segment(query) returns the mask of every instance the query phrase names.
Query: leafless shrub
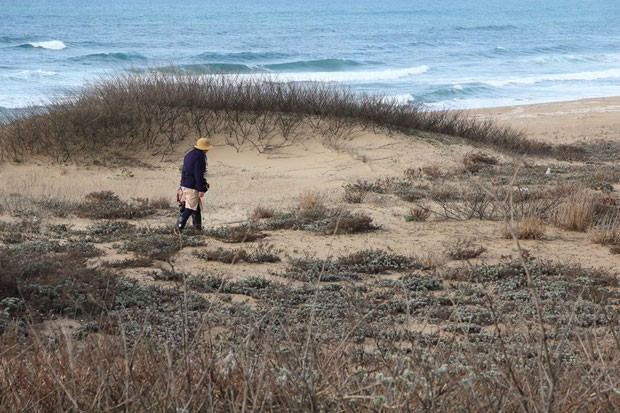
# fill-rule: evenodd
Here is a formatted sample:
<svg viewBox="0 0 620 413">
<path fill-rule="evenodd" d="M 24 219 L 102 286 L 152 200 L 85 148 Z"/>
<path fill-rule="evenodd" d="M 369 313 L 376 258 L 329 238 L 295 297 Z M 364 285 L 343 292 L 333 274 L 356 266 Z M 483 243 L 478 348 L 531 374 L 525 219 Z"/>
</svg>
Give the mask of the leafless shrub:
<svg viewBox="0 0 620 413">
<path fill-rule="evenodd" d="M 355 130 L 357 122 L 351 119 L 335 117 L 327 120 L 320 129 L 320 139 L 322 144 L 331 149 L 338 151 L 343 150 L 344 144 L 352 139 L 355 135 L 356 130 Z"/>
<path fill-rule="evenodd" d="M 519 218 L 533 216 L 537 216 L 541 218 L 549 218 L 556 213 L 559 207 L 569 194 L 581 189 L 579 186 L 571 185 L 558 185 L 548 188 L 536 189 L 530 190 L 527 188 L 518 188 L 513 191 L 513 211 L 515 218 Z"/>
<path fill-rule="evenodd" d="M 365 188 L 351 184 L 344 185 L 345 192 L 344 197 L 345 202 L 358 204 L 362 202 L 366 196 L 368 192 Z"/>
<path fill-rule="evenodd" d="M 477 185 L 470 183 L 465 187 L 458 189 L 449 190 L 438 192 L 431 190 L 430 194 L 432 199 L 439 207 L 439 214 L 449 219 L 464 220 L 468 220 L 473 218 L 482 219 L 497 219 L 501 213 L 501 207 L 493 196 L 486 190 Z M 443 198 L 449 195 L 449 198 Z"/>
<path fill-rule="evenodd" d="M 479 121 L 457 112 L 427 111 L 419 106 L 405 106 L 386 102 L 383 97 L 355 92 L 351 89 L 327 83 L 285 83 L 273 78 L 241 77 L 233 74 L 201 73 L 170 68 L 166 70 L 130 71 L 103 78 L 63 97 L 44 104 L 42 108 L 27 108 L 20 112 L 5 113 L 0 121 L 0 159 L 20 159 L 30 154 L 48 155 L 58 160 L 78 159 L 110 150 L 161 155 L 170 151 L 171 147 L 191 135 L 208 136 L 223 132 L 227 143 L 240 151 L 250 147 L 267 153 L 302 139 L 303 126 L 308 125 L 328 147 L 339 148 L 357 133 L 358 128 L 369 128 L 409 134 L 426 131 L 459 136 L 475 142 L 518 153 L 552 154 L 556 149 L 548 144 L 526 140 L 521 133 L 486 121 Z"/>
<path fill-rule="evenodd" d="M 447 185 L 442 184 L 440 185 L 433 185 L 430 191 L 431 199 L 438 201 L 447 201 L 456 199 L 459 197 L 460 191 L 455 187 Z"/>
</svg>

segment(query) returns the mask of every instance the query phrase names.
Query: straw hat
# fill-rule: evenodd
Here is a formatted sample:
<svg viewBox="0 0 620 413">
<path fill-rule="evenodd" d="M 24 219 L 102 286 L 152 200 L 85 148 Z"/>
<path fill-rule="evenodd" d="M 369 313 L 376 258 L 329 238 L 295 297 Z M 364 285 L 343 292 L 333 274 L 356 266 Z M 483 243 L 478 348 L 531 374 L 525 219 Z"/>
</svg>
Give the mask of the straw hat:
<svg viewBox="0 0 620 413">
<path fill-rule="evenodd" d="M 201 138 L 199 140 L 198 138 L 196 145 L 193 147 L 200 150 L 209 150 L 214 147 L 213 146 L 208 138 Z"/>
</svg>

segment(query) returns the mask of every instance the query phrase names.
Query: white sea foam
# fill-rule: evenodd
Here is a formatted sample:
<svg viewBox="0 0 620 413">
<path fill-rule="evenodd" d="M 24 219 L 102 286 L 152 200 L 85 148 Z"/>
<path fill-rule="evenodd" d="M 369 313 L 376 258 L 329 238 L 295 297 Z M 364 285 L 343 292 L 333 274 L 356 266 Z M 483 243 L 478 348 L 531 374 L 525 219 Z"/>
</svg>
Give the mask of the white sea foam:
<svg viewBox="0 0 620 413">
<path fill-rule="evenodd" d="M 306 81 L 329 82 L 370 82 L 389 81 L 408 78 L 424 73 L 428 71 L 428 66 L 418 66 L 402 69 L 390 69 L 379 71 L 353 71 L 331 72 L 309 72 L 268 74 L 267 76 L 272 77 L 278 81 L 297 81 L 301 82 Z M 243 75 L 246 76 L 255 76 L 253 75 Z"/>
<path fill-rule="evenodd" d="M 445 80 L 446 83 L 451 81 L 461 83 L 481 83 L 496 87 L 503 87 L 511 85 L 531 85 L 543 82 L 564 81 L 591 81 L 603 79 L 607 79 L 620 78 L 620 69 L 610 69 L 601 71 L 591 71 L 571 73 L 559 73 L 555 74 L 551 73 L 532 76 L 493 78 L 480 78 L 476 77 Z"/>
<path fill-rule="evenodd" d="M 52 50 L 59 50 L 63 49 L 67 47 L 62 41 L 58 40 L 50 40 L 52 41 L 34 42 L 28 43 L 32 46 L 36 48 L 42 48 Z"/>
<path fill-rule="evenodd" d="M 585 55 L 578 55 L 568 54 L 566 55 L 554 55 L 542 56 L 538 57 L 528 60 L 528 63 L 538 64 L 561 63 L 568 63 L 591 62 L 615 62 L 620 61 L 620 54 L 607 54 Z"/>
<path fill-rule="evenodd" d="M 34 70 L 26 70 L 12 73 L 2 76 L 3 78 L 15 80 L 29 80 L 45 78 L 54 76 L 59 74 L 56 72 L 45 71 L 40 69 Z"/>
<path fill-rule="evenodd" d="M 396 95 L 388 95 L 382 98 L 382 102 L 387 104 L 388 103 L 395 103 L 399 105 L 405 105 L 410 103 L 414 101 L 414 96 L 410 94 L 398 94 Z"/>
<path fill-rule="evenodd" d="M 459 84 L 456 84 L 451 87 L 455 90 L 464 90 L 464 87 L 463 86 Z"/>
</svg>

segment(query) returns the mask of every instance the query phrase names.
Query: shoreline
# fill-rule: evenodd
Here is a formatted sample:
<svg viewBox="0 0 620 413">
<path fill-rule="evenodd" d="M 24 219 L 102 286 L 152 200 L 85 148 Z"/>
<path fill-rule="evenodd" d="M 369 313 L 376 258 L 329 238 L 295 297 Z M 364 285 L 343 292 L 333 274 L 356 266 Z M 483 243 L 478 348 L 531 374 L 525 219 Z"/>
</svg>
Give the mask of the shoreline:
<svg viewBox="0 0 620 413">
<path fill-rule="evenodd" d="M 577 100 L 498 107 L 463 110 L 479 119 L 487 119 L 522 130 L 531 138 L 549 141 L 554 144 L 565 144 L 581 142 L 590 143 L 602 140 L 609 141 L 620 141 L 620 96 L 613 97 L 591 98 Z"/>
</svg>

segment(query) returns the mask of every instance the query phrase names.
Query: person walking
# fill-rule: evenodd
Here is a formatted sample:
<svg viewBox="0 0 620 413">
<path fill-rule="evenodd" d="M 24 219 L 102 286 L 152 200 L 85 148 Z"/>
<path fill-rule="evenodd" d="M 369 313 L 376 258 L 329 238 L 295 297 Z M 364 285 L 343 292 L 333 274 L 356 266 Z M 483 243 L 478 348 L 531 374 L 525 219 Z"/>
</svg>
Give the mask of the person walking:
<svg viewBox="0 0 620 413">
<path fill-rule="evenodd" d="M 181 188 L 186 202 L 185 207 L 177 221 L 174 230 L 175 234 L 179 235 L 184 228 L 186 223 L 191 215 L 194 228 L 200 231 L 202 227 L 201 222 L 201 199 L 208 190 L 209 186 L 204 176 L 206 169 L 206 153 L 213 147 L 209 139 L 205 138 L 200 138 L 192 150 L 187 153 L 184 158 L 181 176 Z"/>
</svg>

